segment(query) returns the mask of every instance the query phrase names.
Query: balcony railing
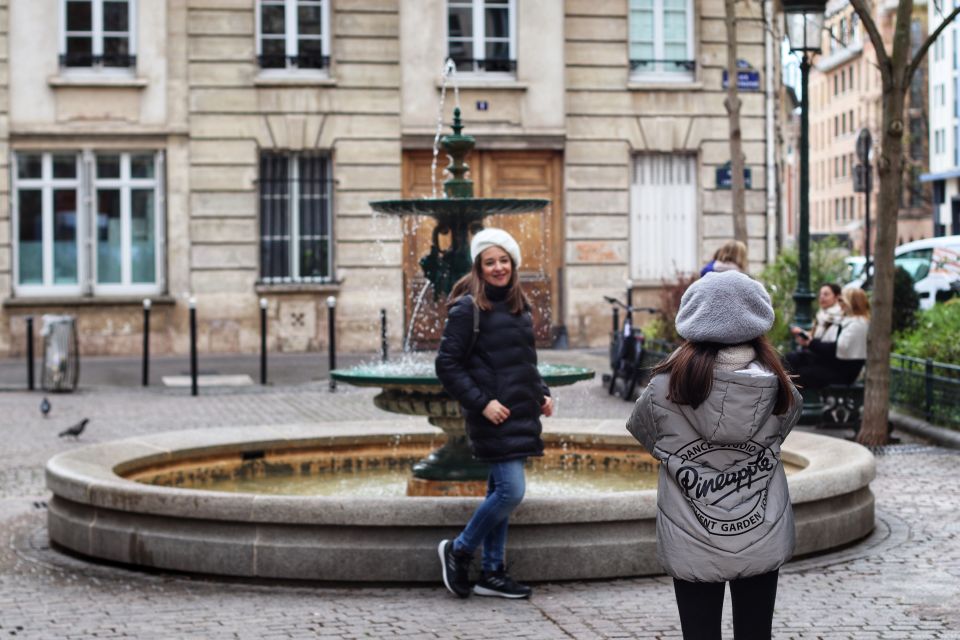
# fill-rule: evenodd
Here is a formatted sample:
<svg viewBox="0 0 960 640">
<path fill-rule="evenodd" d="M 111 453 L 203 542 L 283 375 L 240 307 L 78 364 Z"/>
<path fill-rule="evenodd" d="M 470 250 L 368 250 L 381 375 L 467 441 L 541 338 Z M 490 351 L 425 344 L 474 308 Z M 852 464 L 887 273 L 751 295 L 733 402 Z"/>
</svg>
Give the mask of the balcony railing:
<svg viewBox="0 0 960 640">
<path fill-rule="evenodd" d="M 329 67 L 329 56 L 321 56 L 309 54 L 302 54 L 293 56 L 279 55 L 262 55 L 258 56 L 258 61 L 261 68 L 266 69 L 283 69 L 287 68 L 310 69 L 324 69 Z"/>
<path fill-rule="evenodd" d="M 458 71 L 465 72 L 496 72 L 515 73 L 517 66 L 517 61 L 506 59 L 482 59 L 460 58 L 453 58 Z"/>
<path fill-rule="evenodd" d="M 79 67 L 83 68 L 96 67 L 127 68 L 136 66 L 136 55 L 119 54 L 94 55 L 87 53 L 68 52 L 59 56 L 59 60 L 61 67 Z"/>
<path fill-rule="evenodd" d="M 630 59 L 630 67 L 632 72 L 643 73 L 647 72 L 656 73 L 693 73 L 696 69 L 696 60 L 668 59 Z"/>
</svg>

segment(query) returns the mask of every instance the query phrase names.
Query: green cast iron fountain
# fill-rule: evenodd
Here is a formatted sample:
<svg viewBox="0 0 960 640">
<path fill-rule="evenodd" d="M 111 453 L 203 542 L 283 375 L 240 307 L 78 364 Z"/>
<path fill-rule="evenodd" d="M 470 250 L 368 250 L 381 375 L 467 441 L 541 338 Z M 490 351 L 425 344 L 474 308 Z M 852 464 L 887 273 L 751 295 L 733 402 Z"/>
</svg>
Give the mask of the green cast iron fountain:
<svg viewBox="0 0 960 640">
<path fill-rule="evenodd" d="M 380 387 L 383 391 L 373 400 L 379 408 L 392 413 L 427 416 L 431 424 L 442 429 L 447 435 L 446 443 L 413 467 L 413 476 L 408 485 L 408 495 L 484 495 L 487 467 L 472 458 L 459 405 L 443 389 L 434 372 L 432 361 L 385 363 L 332 371 L 332 378 L 352 385 Z M 444 136 L 440 142 L 451 160 L 447 168 L 452 177 L 443 183 L 445 198 L 387 200 L 370 202 L 376 212 L 398 215 L 425 215 L 437 220 L 429 253 L 419 260 L 424 275 L 433 287 L 435 299 L 449 294 L 454 283 L 471 270 L 470 235 L 483 228 L 483 218 L 496 214 L 515 214 L 539 211 L 549 205 L 549 200 L 540 199 L 473 198 L 473 182 L 465 176 L 469 169 L 464 157 L 475 147 L 475 138 L 462 134 L 460 107 L 454 109 L 453 135 Z M 593 377 L 594 371 L 584 368 L 540 364 L 540 372 L 548 386 L 562 386 Z M 439 239 L 449 234 L 447 249 L 441 248 Z"/>
</svg>

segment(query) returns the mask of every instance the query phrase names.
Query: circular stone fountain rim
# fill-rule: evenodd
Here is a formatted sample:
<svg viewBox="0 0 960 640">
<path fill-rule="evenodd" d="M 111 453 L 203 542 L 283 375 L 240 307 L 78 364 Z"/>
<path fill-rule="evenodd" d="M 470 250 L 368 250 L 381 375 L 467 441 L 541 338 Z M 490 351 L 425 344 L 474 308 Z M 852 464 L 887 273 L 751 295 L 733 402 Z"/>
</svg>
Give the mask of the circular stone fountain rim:
<svg viewBox="0 0 960 640">
<path fill-rule="evenodd" d="M 95 507 L 162 516 L 248 522 L 372 526 L 461 526 L 469 517 L 480 498 L 414 497 L 390 498 L 240 494 L 147 485 L 120 476 L 113 470 L 141 461 L 173 461 L 218 453 L 224 455 L 249 450 L 269 448 L 288 450 L 341 442 L 359 443 L 372 440 L 439 437 L 437 430 L 408 421 L 386 421 L 382 426 L 365 422 L 316 425 L 287 425 L 263 427 L 238 427 L 168 432 L 93 445 L 58 454 L 46 464 L 47 487 L 58 497 Z M 806 467 L 788 478 L 793 504 L 849 493 L 868 486 L 875 474 L 874 458 L 866 448 L 842 440 L 800 432 L 792 434 L 782 455 L 786 461 Z M 517 524 L 535 524 L 618 521 L 656 516 L 656 490 L 650 489 L 635 492 L 601 493 L 579 496 L 527 498 L 515 516 Z M 623 445 L 635 442 L 627 433 L 597 431 L 620 421 L 552 420 L 550 439 L 567 434 L 576 439 L 594 439 L 599 443 Z"/>
<path fill-rule="evenodd" d="M 374 372 L 364 373 L 368 366 L 373 369 L 378 365 L 360 365 L 349 369 L 338 369 L 331 371 L 330 375 L 335 380 L 348 383 L 357 386 L 371 386 L 388 388 L 413 386 L 420 387 L 441 387 L 441 383 L 435 374 L 392 375 L 378 374 Z M 564 386 L 573 384 L 580 381 L 593 379 L 596 374 L 593 369 L 568 365 L 562 365 L 540 364 L 541 377 L 548 386 Z"/>
</svg>

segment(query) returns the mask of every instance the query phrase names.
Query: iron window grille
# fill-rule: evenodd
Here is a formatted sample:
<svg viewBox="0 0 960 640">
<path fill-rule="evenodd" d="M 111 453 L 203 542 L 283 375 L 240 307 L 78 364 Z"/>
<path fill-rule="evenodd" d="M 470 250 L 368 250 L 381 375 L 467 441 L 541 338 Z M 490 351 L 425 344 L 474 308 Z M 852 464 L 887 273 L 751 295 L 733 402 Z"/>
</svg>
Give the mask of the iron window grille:
<svg viewBox="0 0 960 640">
<path fill-rule="evenodd" d="M 331 282 L 333 278 L 332 243 L 332 195 L 333 183 L 329 158 L 324 155 L 262 153 L 260 160 L 259 197 L 260 205 L 260 282 L 267 284 L 310 282 Z"/>
</svg>

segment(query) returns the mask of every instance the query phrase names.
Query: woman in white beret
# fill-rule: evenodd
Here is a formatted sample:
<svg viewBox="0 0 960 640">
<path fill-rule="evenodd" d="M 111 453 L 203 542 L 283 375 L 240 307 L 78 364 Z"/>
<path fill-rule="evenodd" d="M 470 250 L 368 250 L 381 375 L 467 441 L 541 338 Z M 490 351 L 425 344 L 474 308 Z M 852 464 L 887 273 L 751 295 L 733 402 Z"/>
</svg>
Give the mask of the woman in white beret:
<svg viewBox="0 0 960 640">
<path fill-rule="evenodd" d="M 473 594 L 509 598 L 527 598 L 532 594 L 529 586 L 515 582 L 506 571 L 505 553 L 509 516 L 521 502 L 525 491 L 524 463 L 528 457 L 543 455 L 540 415 L 551 416 L 553 404 L 550 393 L 539 374 L 530 305 L 519 284 L 520 250 L 515 239 L 502 229 L 486 229 L 475 234 L 471 243 L 472 270 L 454 286 L 448 307 L 448 315 L 435 365 L 437 375 L 446 390 L 461 404 L 473 455 L 490 466 L 487 495 L 464 529 L 454 540 L 442 540 L 438 548 L 445 587 L 460 598 Z M 482 546 L 482 574 L 479 582 L 471 587 L 468 571 L 475 551 Z"/>
</svg>

